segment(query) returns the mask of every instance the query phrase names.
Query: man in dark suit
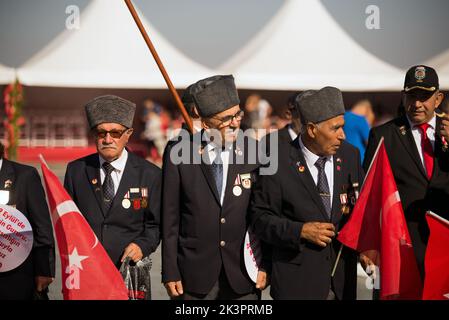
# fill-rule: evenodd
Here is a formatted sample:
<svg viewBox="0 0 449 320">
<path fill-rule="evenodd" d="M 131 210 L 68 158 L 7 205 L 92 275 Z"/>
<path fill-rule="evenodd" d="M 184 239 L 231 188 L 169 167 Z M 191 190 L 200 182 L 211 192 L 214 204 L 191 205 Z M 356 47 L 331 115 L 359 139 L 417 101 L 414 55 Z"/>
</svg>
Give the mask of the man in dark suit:
<svg viewBox="0 0 449 320">
<path fill-rule="evenodd" d="M 86 114 L 95 139 L 98 153 L 70 162 L 67 168 L 64 185 L 109 255 L 114 264 L 118 267 L 128 255 L 135 263 L 156 250 L 160 239 L 159 225 L 160 215 L 161 170 L 154 165 L 126 150 L 126 145 L 133 131 L 132 124 L 136 105 L 126 100 L 115 96 L 108 95 L 95 98 L 86 105 Z"/>
<path fill-rule="evenodd" d="M 249 153 L 246 143 L 239 144 L 239 128 L 243 113 L 240 109 L 237 91 L 232 76 L 214 76 L 197 82 L 192 95 L 203 124 L 204 130 L 193 135 L 185 134 L 179 142 L 169 145 L 165 151 L 163 170 L 162 247 L 162 280 L 171 298 L 179 297 L 187 300 L 208 299 L 258 299 L 260 294 L 246 272 L 243 257 L 243 244 L 247 228 L 246 217 L 252 185 L 258 165 L 256 161 L 248 161 Z M 256 286 L 261 290 L 265 287 L 266 273 L 259 270 Z M 245 143 L 252 139 L 242 139 Z"/>
<path fill-rule="evenodd" d="M 21 265 L 14 269 L 9 271 L 0 273 L 0 300 L 30 300 L 36 297 L 35 292 L 42 296 L 42 294 L 53 280 L 55 273 L 55 259 L 53 230 L 48 208 L 45 197 L 40 178 L 35 168 L 17 163 L 3 158 L 4 148 L 0 143 L 0 187 L 2 187 L 2 203 L 17 208 L 29 221 L 33 230 L 33 248 L 29 256 Z"/>
<path fill-rule="evenodd" d="M 318 91 L 309 90 L 300 95 L 296 101 L 300 114 L 302 126 L 300 135 L 279 155 L 278 171 L 272 175 L 261 175 L 254 187 L 250 208 L 250 219 L 253 230 L 261 239 L 272 246 L 271 296 L 276 299 L 356 299 L 356 253 L 348 248 L 344 247 L 334 275 L 331 274 L 341 245 L 334 238 L 347 220 L 351 188 L 355 184 L 361 184 L 363 177 L 358 150 L 344 142 L 345 136 L 343 131 L 345 110 L 341 93 L 337 88 L 326 87 Z"/>
<path fill-rule="evenodd" d="M 440 215 L 446 215 L 449 211 L 448 199 L 449 177 L 449 154 L 446 147 L 442 143 L 440 132 L 441 126 L 440 121 L 435 115 L 435 110 L 440 104 L 443 99 L 443 94 L 439 91 L 438 78 L 436 71 L 431 67 L 420 65 L 409 68 L 405 78 L 404 89 L 402 93 L 402 102 L 406 114 L 371 130 L 363 168 L 368 168 L 372 160 L 380 139 L 384 136 L 384 143 L 396 182 L 404 211 L 415 254 L 422 278 L 424 278 L 424 258 L 429 232 L 425 217 L 425 211 L 431 210 Z"/>
</svg>

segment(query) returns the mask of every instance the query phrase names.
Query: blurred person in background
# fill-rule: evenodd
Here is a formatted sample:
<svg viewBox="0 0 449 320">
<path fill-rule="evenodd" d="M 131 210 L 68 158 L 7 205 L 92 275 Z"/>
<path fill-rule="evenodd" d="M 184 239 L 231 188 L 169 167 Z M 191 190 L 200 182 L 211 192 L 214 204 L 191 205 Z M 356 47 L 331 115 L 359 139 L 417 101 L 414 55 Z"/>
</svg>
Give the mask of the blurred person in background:
<svg viewBox="0 0 449 320">
<path fill-rule="evenodd" d="M 145 127 L 141 137 L 147 142 L 147 146 L 149 151 L 149 159 L 155 162 L 160 161 L 162 152 L 165 145 L 165 139 L 164 134 L 162 130 L 162 123 L 160 114 L 162 110 L 161 106 L 150 99 L 145 99 L 143 103 L 144 108 L 143 111 L 143 117 L 142 119 L 145 124 Z"/>
<path fill-rule="evenodd" d="M 364 99 L 359 101 L 354 105 L 350 111 L 346 111 L 344 116 L 345 122 L 344 130 L 346 135 L 346 139 L 349 143 L 358 148 L 360 152 L 361 160 L 363 162 L 365 152 L 368 141 L 370 129 L 375 119 L 371 104 L 369 100 Z"/>
</svg>

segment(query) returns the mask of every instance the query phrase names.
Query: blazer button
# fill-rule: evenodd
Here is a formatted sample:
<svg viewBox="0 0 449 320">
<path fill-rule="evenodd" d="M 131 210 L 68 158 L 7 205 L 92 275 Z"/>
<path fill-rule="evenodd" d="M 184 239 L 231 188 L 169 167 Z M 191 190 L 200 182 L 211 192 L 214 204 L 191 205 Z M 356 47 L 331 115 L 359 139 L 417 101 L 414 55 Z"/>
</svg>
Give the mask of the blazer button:
<svg viewBox="0 0 449 320">
<path fill-rule="evenodd" d="M 221 247 L 224 247 L 226 243 L 224 242 L 226 241 L 221 241 L 220 244 Z"/>
<path fill-rule="evenodd" d="M 226 223 L 226 219 L 225 218 L 221 218 L 220 223 L 221 221 L 221 225 L 222 224 Z"/>
</svg>

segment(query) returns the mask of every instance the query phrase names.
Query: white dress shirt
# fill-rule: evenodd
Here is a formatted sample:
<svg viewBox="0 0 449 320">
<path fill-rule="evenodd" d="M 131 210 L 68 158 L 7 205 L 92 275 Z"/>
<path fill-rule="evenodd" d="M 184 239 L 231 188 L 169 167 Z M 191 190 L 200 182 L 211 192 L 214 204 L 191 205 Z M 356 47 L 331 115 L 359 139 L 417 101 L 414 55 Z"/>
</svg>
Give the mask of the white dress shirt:
<svg viewBox="0 0 449 320">
<path fill-rule="evenodd" d="M 226 187 L 227 181 L 227 176 L 229 164 L 229 160 L 230 152 L 232 149 L 232 144 L 228 145 L 225 149 L 221 151 L 221 162 L 223 166 L 222 174 L 223 174 L 221 195 L 220 202 L 221 206 L 223 203 Z M 210 159 L 210 163 L 213 163 L 217 155 L 217 148 L 221 148 L 221 146 L 219 147 L 212 143 L 208 143 L 205 148 L 208 153 L 209 159 Z"/>
<path fill-rule="evenodd" d="M 421 144 L 421 131 L 418 127 L 417 125 L 413 124 L 407 116 L 407 120 L 408 120 L 410 125 L 412 134 L 422 163 L 424 168 L 425 168 L 422 149 Z M 429 126 L 427 130 L 427 136 L 431 143 L 432 147 L 433 151 L 434 150 L 435 138 L 436 116 L 434 114 L 434 117 L 428 122 Z"/>
<path fill-rule="evenodd" d="M 114 184 L 114 194 L 116 194 L 125 168 L 128 157 L 128 153 L 126 149 L 123 149 L 123 151 L 120 157 L 114 161 L 110 163 L 112 165 L 114 169 L 111 174 L 112 179 Z M 103 184 L 105 179 L 106 174 L 105 170 L 102 166 L 104 162 L 106 162 L 105 158 L 104 160 L 99 154 L 100 168 L 100 172 L 101 184 Z"/>
<path fill-rule="evenodd" d="M 309 150 L 303 143 L 302 138 L 298 139 L 300 147 L 305 159 L 308 168 L 316 185 L 318 181 L 318 169 L 315 165 L 316 162 L 320 157 Z M 331 207 L 332 207 L 333 193 L 334 178 L 333 161 L 333 157 L 328 155 L 325 165 L 325 172 L 327 180 L 329 186 Z"/>
<path fill-rule="evenodd" d="M 293 130 L 290 124 L 288 126 L 288 132 L 293 142 L 297 137 L 299 135 Z"/>
</svg>

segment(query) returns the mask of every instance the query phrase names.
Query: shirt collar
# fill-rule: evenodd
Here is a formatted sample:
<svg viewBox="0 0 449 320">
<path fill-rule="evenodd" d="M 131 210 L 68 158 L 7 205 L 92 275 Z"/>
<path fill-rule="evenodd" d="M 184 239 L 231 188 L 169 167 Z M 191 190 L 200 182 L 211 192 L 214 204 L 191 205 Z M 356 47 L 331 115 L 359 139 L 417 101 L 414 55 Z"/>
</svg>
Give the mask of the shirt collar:
<svg viewBox="0 0 449 320">
<path fill-rule="evenodd" d="M 303 154 L 308 167 L 314 167 L 316 162 L 320 157 L 309 150 L 304 144 L 300 135 L 298 140 L 299 142 L 300 148 Z M 326 161 L 332 161 L 332 157 L 331 156 L 327 156 L 326 159 Z"/>
<path fill-rule="evenodd" d="M 125 148 L 119 158 L 110 163 L 116 171 L 121 172 L 123 172 L 125 168 L 128 156 L 128 152 L 127 152 L 126 148 Z M 99 155 L 100 167 L 102 167 L 103 163 L 107 161 L 100 156 L 102 155 Z"/>
<path fill-rule="evenodd" d="M 435 113 L 434 115 L 430 121 L 428 123 L 431 128 L 434 129 L 436 128 L 436 118 Z M 417 125 L 412 122 L 409 118 L 407 114 L 406 116 L 407 120 L 408 120 L 409 124 L 412 129 L 415 128 L 417 128 Z"/>
<path fill-rule="evenodd" d="M 0 170 L 1 170 L 3 162 L 3 158 L 0 158 Z"/>
<path fill-rule="evenodd" d="M 298 135 L 292 128 L 291 124 L 289 124 L 288 127 L 288 132 L 292 140 L 292 141 L 296 139 Z"/>
</svg>

